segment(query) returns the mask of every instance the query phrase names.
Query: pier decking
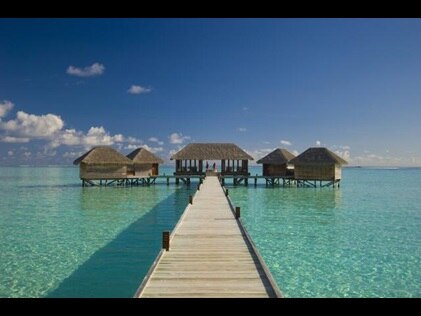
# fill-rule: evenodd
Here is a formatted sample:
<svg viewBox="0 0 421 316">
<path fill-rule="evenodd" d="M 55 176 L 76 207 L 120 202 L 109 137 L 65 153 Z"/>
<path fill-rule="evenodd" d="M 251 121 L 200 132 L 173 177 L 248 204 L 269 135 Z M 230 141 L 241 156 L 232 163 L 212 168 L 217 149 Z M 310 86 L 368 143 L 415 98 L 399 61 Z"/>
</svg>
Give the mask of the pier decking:
<svg viewBox="0 0 421 316">
<path fill-rule="evenodd" d="M 220 184 L 217 177 L 210 176 L 205 179 L 193 199 L 193 204 L 189 204 L 170 237 L 170 246 L 169 251 L 162 250 L 157 259 L 137 291 L 135 297 L 145 298 L 160 297 L 281 297 L 281 293 L 240 220 L 237 220 L 223 189 Z"/>
</svg>

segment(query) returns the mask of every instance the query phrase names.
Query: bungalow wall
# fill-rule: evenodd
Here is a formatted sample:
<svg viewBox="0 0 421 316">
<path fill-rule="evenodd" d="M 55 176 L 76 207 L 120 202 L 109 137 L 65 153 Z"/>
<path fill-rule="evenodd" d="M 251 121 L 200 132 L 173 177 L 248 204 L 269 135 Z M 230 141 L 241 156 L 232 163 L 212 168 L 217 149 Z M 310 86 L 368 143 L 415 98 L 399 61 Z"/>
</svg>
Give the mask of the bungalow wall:
<svg viewBox="0 0 421 316">
<path fill-rule="evenodd" d="M 339 165 L 335 165 L 335 180 L 339 180 L 341 179 L 341 175 L 342 167 Z"/>
<path fill-rule="evenodd" d="M 158 164 L 154 164 L 148 163 L 150 164 L 144 163 L 146 164 L 140 164 L 136 163 L 134 164 L 135 172 L 135 176 L 141 176 L 158 175 L 159 173 L 159 166 Z"/>
<path fill-rule="evenodd" d="M 90 164 L 80 163 L 80 179 L 112 179 L 127 178 L 127 165 L 101 164 Z"/>
<path fill-rule="evenodd" d="M 285 164 L 263 164 L 263 176 L 286 176 L 287 170 L 287 165 Z"/>
<path fill-rule="evenodd" d="M 340 180 L 341 178 L 341 167 L 338 165 L 305 165 L 295 164 L 295 179 L 302 180 L 327 180 L 325 181 Z"/>
</svg>

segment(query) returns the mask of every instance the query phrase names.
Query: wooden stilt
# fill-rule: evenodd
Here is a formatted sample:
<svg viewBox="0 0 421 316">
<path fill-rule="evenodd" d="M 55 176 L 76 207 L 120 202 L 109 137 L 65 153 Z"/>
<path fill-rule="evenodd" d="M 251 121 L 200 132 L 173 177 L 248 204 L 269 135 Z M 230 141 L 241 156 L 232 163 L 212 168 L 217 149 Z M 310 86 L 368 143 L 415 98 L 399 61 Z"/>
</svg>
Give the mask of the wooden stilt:
<svg viewBox="0 0 421 316">
<path fill-rule="evenodd" d="M 235 207 L 235 218 L 238 219 L 240 218 L 240 207 Z"/>
<path fill-rule="evenodd" d="M 164 231 L 162 237 L 163 235 L 162 244 L 162 248 L 166 250 L 167 251 L 169 251 L 170 245 L 170 232 L 168 231 Z"/>
</svg>

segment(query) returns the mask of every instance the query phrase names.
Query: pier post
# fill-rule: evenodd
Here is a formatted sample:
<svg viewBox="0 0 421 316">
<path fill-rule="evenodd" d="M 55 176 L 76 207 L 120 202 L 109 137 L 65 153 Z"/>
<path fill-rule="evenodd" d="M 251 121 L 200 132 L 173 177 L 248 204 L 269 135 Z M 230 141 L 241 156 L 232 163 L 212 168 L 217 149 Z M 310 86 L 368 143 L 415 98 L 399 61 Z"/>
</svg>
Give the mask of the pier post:
<svg viewBox="0 0 421 316">
<path fill-rule="evenodd" d="M 179 182 L 179 178 L 176 178 L 175 181 L 175 182 L 178 186 Z"/>
<path fill-rule="evenodd" d="M 162 248 L 166 250 L 167 251 L 169 251 L 170 245 L 170 232 L 168 231 L 163 231 L 163 233 L 162 238 L 163 236 L 162 243 L 163 241 L 162 246 Z"/>
<path fill-rule="evenodd" d="M 169 177 L 167 177 L 166 180 L 167 185 L 169 185 Z"/>
<path fill-rule="evenodd" d="M 200 182 L 197 186 L 197 190 L 200 191 Z"/>
<path fill-rule="evenodd" d="M 229 193 L 228 189 L 225 189 L 225 195 L 228 196 L 229 194 Z"/>
<path fill-rule="evenodd" d="M 193 197 L 191 194 L 189 197 L 189 203 L 192 204 L 193 204 Z"/>
<path fill-rule="evenodd" d="M 235 207 L 235 218 L 238 219 L 240 218 L 240 207 Z"/>
</svg>

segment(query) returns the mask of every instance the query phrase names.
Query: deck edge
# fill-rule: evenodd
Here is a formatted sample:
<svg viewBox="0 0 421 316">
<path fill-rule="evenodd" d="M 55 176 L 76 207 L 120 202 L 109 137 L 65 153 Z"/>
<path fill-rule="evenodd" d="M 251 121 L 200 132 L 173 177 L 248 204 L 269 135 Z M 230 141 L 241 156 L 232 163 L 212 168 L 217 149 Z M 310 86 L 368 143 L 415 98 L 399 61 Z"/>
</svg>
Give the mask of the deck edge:
<svg viewBox="0 0 421 316">
<path fill-rule="evenodd" d="M 241 230 L 244 234 L 248 242 L 262 267 L 265 274 L 274 292 L 276 298 L 285 298 L 282 292 L 279 288 L 264 260 L 255 244 L 240 218 L 237 218 L 237 222 Z M 235 208 L 233 203 L 230 197 L 226 194 L 226 188 L 221 185 L 221 187 L 228 202 L 231 210 L 235 217 Z"/>
</svg>

